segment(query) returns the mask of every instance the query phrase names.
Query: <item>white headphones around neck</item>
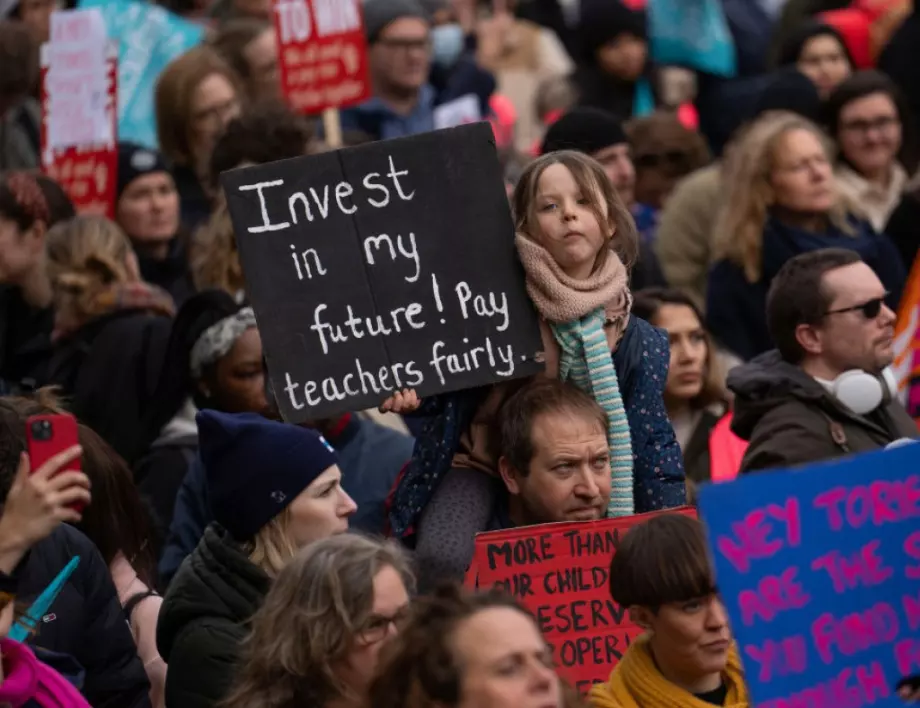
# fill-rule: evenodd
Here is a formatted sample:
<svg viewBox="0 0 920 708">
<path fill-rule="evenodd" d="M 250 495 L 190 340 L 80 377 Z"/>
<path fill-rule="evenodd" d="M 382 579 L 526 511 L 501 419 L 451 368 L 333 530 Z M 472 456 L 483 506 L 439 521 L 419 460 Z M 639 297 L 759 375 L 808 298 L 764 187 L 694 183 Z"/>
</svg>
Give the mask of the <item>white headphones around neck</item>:
<svg viewBox="0 0 920 708">
<path fill-rule="evenodd" d="M 872 412 L 880 406 L 891 402 L 896 397 L 898 388 L 894 374 L 890 367 L 883 370 L 880 376 L 873 375 L 861 370 L 852 370 L 845 372 L 832 381 L 828 383 L 830 393 L 841 403 L 858 415 L 864 415 Z"/>
</svg>

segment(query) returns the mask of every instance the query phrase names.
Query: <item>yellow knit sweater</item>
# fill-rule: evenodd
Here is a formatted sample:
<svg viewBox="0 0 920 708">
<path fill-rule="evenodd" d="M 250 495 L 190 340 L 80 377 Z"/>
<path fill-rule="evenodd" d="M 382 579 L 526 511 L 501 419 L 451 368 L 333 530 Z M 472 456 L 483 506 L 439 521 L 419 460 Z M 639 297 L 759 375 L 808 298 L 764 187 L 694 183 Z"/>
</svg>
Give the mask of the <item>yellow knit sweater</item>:
<svg viewBox="0 0 920 708">
<path fill-rule="evenodd" d="M 703 701 L 664 678 L 655 665 L 649 649 L 647 635 L 643 635 L 634 642 L 614 669 L 607 683 L 595 685 L 589 694 L 593 708 L 713 708 L 711 704 Z M 750 708 L 749 697 L 737 651 L 733 645 L 729 653 L 726 667 L 723 673 L 723 678 L 728 688 L 727 696 L 724 704 L 724 708 Z"/>
</svg>

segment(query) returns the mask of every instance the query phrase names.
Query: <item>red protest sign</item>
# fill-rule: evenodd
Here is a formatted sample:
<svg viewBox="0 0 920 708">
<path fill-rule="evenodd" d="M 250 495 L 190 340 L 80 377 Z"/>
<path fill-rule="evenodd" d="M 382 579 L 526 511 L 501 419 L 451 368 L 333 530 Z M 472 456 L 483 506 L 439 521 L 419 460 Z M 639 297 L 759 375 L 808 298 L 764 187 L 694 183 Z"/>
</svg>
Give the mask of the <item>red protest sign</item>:
<svg viewBox="0 0 920 708">
<path fill-rule="evenodd" d="M 367 46 L 361 14 L 361 0 L 274 0 L 274 24 L 279 47 L 281 79 L 283 92 L 289 104 L 295 111 L 306 114 L 317 114 L 327 109 L 345 107 L 359 103 L 370 97 L 371 91 L 368 73 Z"/>
<path fill-rule="evenodd" d="M 696 517 L 693 508 L 682 507 L 662 512 L 588 522 L 575 522 L 523 527 L 477 535 L 472 566 L 468 572 L 467 584 L 485 588 L 500 587 L 511 593 L 532 612 L 553 652 L 554 659 L 561 676 L 583 693 L 596 683 L 604 682 L 631 642 L 642 630 L 630 622 L 627 611 L 612 600 L 608 591 L 610 562 L 622 535 L 631 527 L 659 513 L 681 513 Z"/>
<path fill-rule="evenodd" d="M 70 46 L 43 45 L 41 56 L 42 104 L 41 162 L 43 171 L 62 186 L 79 213 L 102 215 L 113 219 L 116 184 L 117 156 L 117 46 L 111 42 L 106 46 L 102 64 L 91 55 L 99 49 L 88 39 Z"/>
</svg>

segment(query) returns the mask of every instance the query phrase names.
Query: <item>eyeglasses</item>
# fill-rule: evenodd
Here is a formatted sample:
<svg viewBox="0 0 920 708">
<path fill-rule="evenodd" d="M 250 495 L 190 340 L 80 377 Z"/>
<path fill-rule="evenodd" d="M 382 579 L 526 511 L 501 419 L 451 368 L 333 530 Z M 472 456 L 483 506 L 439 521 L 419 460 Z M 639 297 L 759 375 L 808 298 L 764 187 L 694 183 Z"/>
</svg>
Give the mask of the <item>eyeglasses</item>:
<svg viewBox="0 0 920 708">
<path fill-rule="evenodd" d="M 211 126 L 220 125 L 224 123 L 226 118 L 239 111 L 240 105 L 238 98 L 234 98 L 218 105 L 203 109 L 194 113 L 192 117 L 193 122 L 200 126 L 206 125 Z"/>
<path fill-rule="evenodd" d="M 406 623 L 409 618 L 410 610 L 409 606 L 405 605 L 389 616 L 372 614 L 358 633 L 358 640 L 365 645 L 369 645 L 383 640 L 387 635 L 391 625 L 400 630 Z"/>
<path fill-rule="evenodd" d="M 867 320 L 872 320 L 879 316 L 887 293 L 885 296 L 874 298 L 863 303 L 848 307 L 835 310 L 831 310 L 825 313 L 827 315 L 840 314 L 844 313 L 860 311 Z"/>
<path fill-rule="evenodd" d="M 884 132 L 900 124 L 900 120 L 895 116 L 881 116 L 870 120 L 864 120 L 858 119 L 841 124 L 841 130 L 861 134 L 866 134 L 873 130 L 877 132 Z"/>
<path fill-rule="evenodd" d="M 432 42 L 430 38 L 416 39 L 390 38 L 377 40 L 377 43 L 389 49 L 397 50 L 401 50 L 406 53 L 414 50 L 422 52 L 429 52 L 432 47 Z"/>
</svg>

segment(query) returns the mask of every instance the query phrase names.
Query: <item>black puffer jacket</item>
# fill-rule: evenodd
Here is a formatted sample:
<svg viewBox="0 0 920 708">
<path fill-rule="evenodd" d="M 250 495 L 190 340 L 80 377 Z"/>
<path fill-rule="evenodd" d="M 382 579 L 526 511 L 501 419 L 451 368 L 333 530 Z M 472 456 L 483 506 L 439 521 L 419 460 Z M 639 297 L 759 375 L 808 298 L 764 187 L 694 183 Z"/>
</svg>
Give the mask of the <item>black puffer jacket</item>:
<svg viewBox="0 0 920 708">
<path fill-rule="evenodd" d="M 165 692 L 167 708 L 212 708 L 225 698 L 232 682 L 241 643 L 248 633 L 247 623 L 262 603 L 271 583 L 268 576 L 250 561 L 240 548 L 220 526 L 213 524 L 206 529 L 198 547 L 183 563 L 169 587 L 159 617 L 157 629 L 157 643 L 160 654 L 169 666 Z"/>
<path fill-rule="evenodd" d="M 72 400 L 71 411 L 105 440 L 130 464 L 134 464 L 150 444 L 143 423 L 143 413 L 150 407 L 165 355 L 173 321 L 167 317 L 153 315 L 141 310 L 122 310 L 98 318 L 82 327 L 66 339 L 57 343 L 49 367 L 48 375 L 50 382 L 61 387 L 62 393 Z"/>
<path fill-rule="evenodd" d="M 108 569 L 97 549 L 87 537 L 70 526 L 62 525 L 47 538 L 36 544 L 16 571 L 19 599 L 28 603 L 39 596 L 73 557 L 80 557 L 79 564 L 44 617 L 37 634 L 30 641 L 37 646 L 58 654 L 72 656 L 86 671 L 82 691 L 89 704 L 96 708 L 149 708 L 149 683 Z"/>
</svg>

